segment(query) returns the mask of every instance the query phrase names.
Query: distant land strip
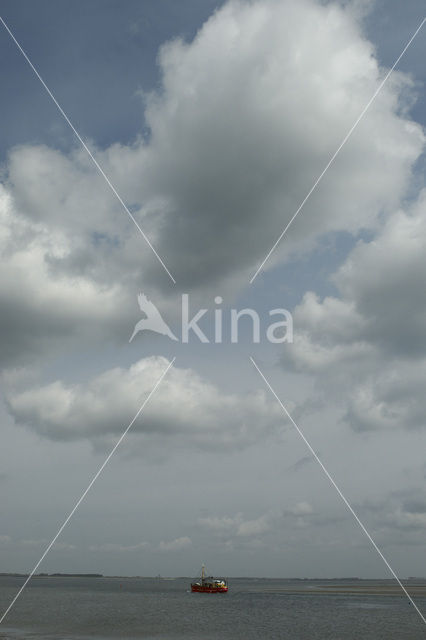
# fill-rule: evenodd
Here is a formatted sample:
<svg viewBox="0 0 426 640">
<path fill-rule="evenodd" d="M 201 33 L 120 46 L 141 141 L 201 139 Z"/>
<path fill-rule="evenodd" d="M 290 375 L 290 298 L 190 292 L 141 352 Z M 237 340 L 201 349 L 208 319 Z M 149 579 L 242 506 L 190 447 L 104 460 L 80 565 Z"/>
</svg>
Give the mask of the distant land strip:
<svg viewBox="0 0 426 640">
<path fill-rule="evenodd" d="M 103 574 L 93 573 L 78 573 L 74 574 L 66 573 L 53 573 L 51 574 L 45 573 L 34 574 L 34 577 L 77 577 L 92 578 L 104 577 Z M 27 573 L 6 573 L 0 572 L 0 576 L 4 576 L 19 577 L 25 578 L 30 575 Z"/>
</svg>

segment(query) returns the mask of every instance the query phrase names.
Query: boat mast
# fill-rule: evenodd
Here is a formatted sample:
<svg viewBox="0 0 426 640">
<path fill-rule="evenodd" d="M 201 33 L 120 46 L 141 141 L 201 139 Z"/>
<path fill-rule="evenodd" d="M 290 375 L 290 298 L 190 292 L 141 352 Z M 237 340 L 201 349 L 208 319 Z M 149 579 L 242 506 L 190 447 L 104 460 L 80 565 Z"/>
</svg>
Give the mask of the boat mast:
<svg viewBox="0 0 426 640">
<path fill-rule="evenodd" d="M 204 574 L 205 566 L 206 565 L 202 564 L 202 568 L 201 579 L 203 585 L 204 582 Z"/>
</svg>

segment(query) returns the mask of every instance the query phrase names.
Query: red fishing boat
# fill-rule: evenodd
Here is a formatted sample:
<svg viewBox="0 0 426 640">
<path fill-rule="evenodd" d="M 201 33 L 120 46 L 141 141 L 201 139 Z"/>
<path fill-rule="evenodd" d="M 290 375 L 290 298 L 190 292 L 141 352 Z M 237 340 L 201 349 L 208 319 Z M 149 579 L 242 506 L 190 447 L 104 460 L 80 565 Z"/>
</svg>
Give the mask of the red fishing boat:
<svg viewBox="0 0 426 640">
<path fill-rule="evenodd" d="M 202 564 L 201 576 L 193 581 L 191 584 L 191 592 L 208 593 L 226 593 L 228 589 L 227 581 L 222 578 L 215 578 L 211 576 L 205 576 L 205 568 Z"/>
</svg>

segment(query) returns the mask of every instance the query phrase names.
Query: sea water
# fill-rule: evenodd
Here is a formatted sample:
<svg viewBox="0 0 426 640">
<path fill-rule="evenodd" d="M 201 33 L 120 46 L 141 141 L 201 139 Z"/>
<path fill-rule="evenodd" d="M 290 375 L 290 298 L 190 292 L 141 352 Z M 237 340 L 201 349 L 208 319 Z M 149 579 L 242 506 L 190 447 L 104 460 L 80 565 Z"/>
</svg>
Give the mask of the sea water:
<svg viewBox="0 0 426 640">
<path fill-rule="evenodd" d="M 189 591 L 190 579 L 124 578 L 35 577 L 29 584 L 0 628 L 0 639 L 45 639 L 56 640 L 120 638 L 154 640 L 183 640 L 202 636 L 209 640 L 260 640 L 286 639 L 291 640 L 414 640 L 426 638 L 426 627 L 404 594 L 383 595 L 379 589 L 372 594 L 350 594 L 351 582 L 302 580 L 252 579 L 230 578 L 228 594 L 194 594 Z M 0 576 L 0 605 L 2 614 L 24 581 L 21 577 Z M 426 596 L 416 596 L 416 604 L 426 613 Z M 356 581 L 356 586 L 375 587 L 375 581 Z"/>
</svg>

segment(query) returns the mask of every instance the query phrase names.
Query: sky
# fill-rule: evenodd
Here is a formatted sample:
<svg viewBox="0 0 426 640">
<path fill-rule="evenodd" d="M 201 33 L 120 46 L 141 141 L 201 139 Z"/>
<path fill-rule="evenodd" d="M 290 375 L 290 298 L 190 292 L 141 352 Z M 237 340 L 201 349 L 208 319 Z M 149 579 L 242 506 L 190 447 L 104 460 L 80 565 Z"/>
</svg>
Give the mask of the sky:
<svg viewBox="0 0 426 640">
<path fill-rule="evenodd" d="M 384 85 L 382 81 L 423 19 L 421 0 L 329 2 L 314 0 L 171 1 L 93 0 L 89 2 L 4 0 L 1 15 L 88 148 L 82 145 L 2 24 L 0 28 L 1 120 L 0 158 L 1 334 L 0 572 L 30 572 L 143 403 L 147 403 L 37 571 L 123 575 L 195 576 L 204 562 L 215 575 L 287 577 L 392 577 L 288 416 L 288 411 L 399 577 L 425 575 L 426 479 L 426 304 L 424 279 L 426 238 L 424 159 L 426 26 L 420 31 Z M 129 340 L 142 315 L 137 294 L 147 295 L 177 339 L 145 328 Z M 375 98 L 261 270 L 259 266 L 375 93 Z M 270 342 L 268 331 L 276 309 L 286 309 L 292 317 L 293 340 Z M 205 308 L 198 325 L 209 341 L 201 342 L 193 330 L 186 342 L 181 336 L 183 294 L 187 294 L 190 318 Z M 249 317 L 240 320 L 238 341 L 231 342 L 231 314 L 249 308 L 260 317 L 260 340 L 254 341 Z M 221 316 L 223 340 L 214 339 Z"/>
</svg>

